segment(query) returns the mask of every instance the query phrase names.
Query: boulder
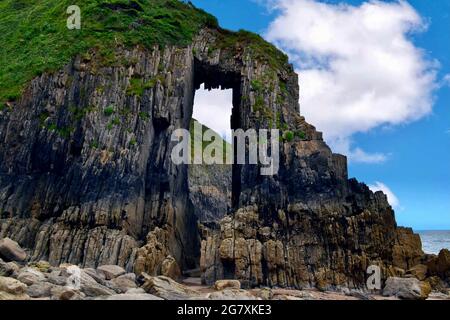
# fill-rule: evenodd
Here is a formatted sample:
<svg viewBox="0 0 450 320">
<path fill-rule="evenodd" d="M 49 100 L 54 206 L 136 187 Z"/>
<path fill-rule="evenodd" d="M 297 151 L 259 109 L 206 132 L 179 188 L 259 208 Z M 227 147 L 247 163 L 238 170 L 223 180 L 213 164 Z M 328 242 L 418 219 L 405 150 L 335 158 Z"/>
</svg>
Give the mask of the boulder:
<svg viewBox="0 0 450 320">
<path fill-rule="evenodd" d="M 211 293 L 210 293 L 206 295 L 206 299 L 213 300 L 258 300 L 258 298 L 253 295 L 249 292 L 245 290 L 237 289 L 225 289 L 227 290 L 218 291 Z"/>
<path fill-rule="evenodd" d="M 18 243 L 14 241 L 9 238 L 5 238 L 0 240 L 0 257 L 6 261 L 15 261 L 22 262 L 26 260 L 27 256 L 26 252 L 20 247 Z"/>
<path fill-rule="evenodd" d="M 426 279 L 426 281 L 430 284 L 433 291 L 438 291 L 442 293 L 447 293 L 449 289 L 448 286 L 440 277 L 436 276 L 433 276 Z"/>
<path fill-rule="evenodd" d="M 69 287 L 54 286 L 51 291 L 52 300 L 65 300 L 63 301 L 70 300 L 80 300 L 85 296 L 77 290 Z"/>
<path fill-rule="evenodd" d="M 182 275 L 181 270 L 178 264 L 175 259 L 171 256 L 169 254 L 164 260 L 161 265 L 161 275 L 169 277 L 177 281 L 181 279 Z"/>
<path fill-rule="evenodd" d="M 124 275 L 123 275 L 111 280 L 110 282 L 112 283 L 114 287 L 118 288 L 121 293 L 126 293 L 129 289 L 133 289 L 137 287 L 136 282 L 136 275 L 133 273 L 129 273 Z"/>
<path fill-rule="evenodd" d="M 26 267 L 19 272 L 17 279 L 23 283 L 24 283 L 29 286 L 30 286 L 38 282 L 42 282 L 42 281 L 46 280 L 46 278 L 44 274 L 34 268 Z"/>
<path fill-rule="evenodd" d="M 106 277 L 104 273 L 92 268 L 87 268 L 83 270 L 85 272 L 100 284 L 104 284 Z"/>
<path fill-rule="evenodd" d="M 397 297 L 401 299 L 412 300 L 423 300 L 427 299 L 431 291 L 431 286 L 426 282 L 422 282 L 415 278 L 401 278 L 391 277 L 387 279 L 385 286 L 383 290 L 383 296 L 389 297 L 393 296 Z"/>
<path fill-rule="evenodd" d="M 68 281 L 67 282 L 68 276 L 64 275 L 63 275 L 61 270 L 55 270 L 46 275 L 47 279 L 47 281 L 55 285 L 62 286 L 63 286 L 67 285 Z"/>
<path fill-rule="evenodd" d="M 410 269 L 406 272 L 407 275 L 411 275 L 421 281 L 425 280 L 427 277 L 428 268 L 427 266 L 423 264 L 419 264 Z"/>
<path fill-rule="evenodd" d="M 116 292 L 109 288 L 100 284 L 97 282 L 83 270 L 81 270 L 80 289 L 80 291 L 90 297 L 106 296 L 114 294 L 116 294 Z"/>
<path fill-rule="evenodd" d="M 10 277 L 11 276 L 14 274 L 17 274 L 20 269 L 20 267 L 14 262 L 4 262 L 4 261 L 0 259 L 0 276 Z"/>
<path fill-rule="evenodd" d="M 122 268 L 122 267 L 115 265 L 104 265 L 99 267 L 98 266 L 97 271 L 100 273 L 104 275 L 106 280 L 110 280 L 122 275 L 126 273 L 125 269 Z"/>
<path fill-rule="evenodd" d="M 153 294 L 166 300 L 185 300 L 191 297 L 199 294 L 197 292 L 183 285 L 178 283 L 169 277 L 163 276 L 152 277 L 147 275 L 144 273 L 145 282 L 142 287 L 147 293 Z"/>
<path fill-rule="evenodd" d="M 241 289 L 241 283 L 237 280 L 219 280 L 215 282 L 214 289 L 220 291 L 226 289 Z"/>
<path fill-rule="evenodd" d="M 0 300 L 26 300 L 30 298 L 26 293 L 27 286 L 23 283 L 13 278 L 5 277 L 0 276 Z"/>
<path fill-rule="evenodd" d="M 28 295 L 32 298 L 38 298 L 49 297 L 53 294 L 51 292 L 55 285 L 47 282 L 38 282 L 40 283 L 35 283 L 29 286 L 26 291 Z"/>
<path fill-rule="evenodd" d="M 448 249 L 445 249 L 441 250 L 438 256 L 430 260 L 427 265 L 430 275 L 438 276 L 442 278 L 443 279 L 450 279 L 450 252 Z"/>
</svg>

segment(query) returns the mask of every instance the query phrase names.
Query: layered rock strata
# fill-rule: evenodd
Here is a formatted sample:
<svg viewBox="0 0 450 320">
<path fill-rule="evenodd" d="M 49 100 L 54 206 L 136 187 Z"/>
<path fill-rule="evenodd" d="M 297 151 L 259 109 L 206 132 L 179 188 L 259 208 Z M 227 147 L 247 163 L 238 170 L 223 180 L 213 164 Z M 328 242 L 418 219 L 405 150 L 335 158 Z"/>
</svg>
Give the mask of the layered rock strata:
<svg viewBox="0 0 450 320">
<path fill-rule="evenodd" d="M 333 153 L 316 130 L 299 113 L 298 77 L 280 52 L 268 44 L 245 33 L 235 33 L 214 29 L 202 29 L 190 45 L 148 49 L 117 47 L 113 59 L 106 60 L 94 50 L 75 59 L 58 72 L 44 74 L 32 80 L 19 100 L 8 103 L 11 107 L 0 110 L 0 238 L 10 237 L 29 250 L 30 261 L 48 260 L 52 266 L 67 262 L 87 267 L 116 264 L 130 271 L 159 274 L 166 270 L 177 270 L 172 258 L 181 269 L 196 267 L 201 253 L 201 264 L 206 284 L 222 278 L 237 278 L 246 286 L 259 285 L 301 287 L 306 285 L 359 287 L 365 284 L 365 269 L 372 264 L 381 265 L 384 277 L 398 268 L 410 267 L 420 244 L 416 241 L 411 242 L 414 248 L 405 252 L 395 246 L 413 236 L 411 232 L 397 228 L 393 211 L 383 193 L 373 193 L 363 184 L 348 179 L 346 157 Z M 203 82 L 207 88 L 233 88 L 232 129 L 281 129 L 280 168 L 274 176 L 261 176 L 261 165 L 232 165 L 230 214 L 215 226 L 203 227 L 201 250 L 197 221 L 189 194 L 187 165 L 175 165 L 171 160 L 172 132 L 180 127 L 188 130 L 192 115 L 194 92 Z"/>
</svg>

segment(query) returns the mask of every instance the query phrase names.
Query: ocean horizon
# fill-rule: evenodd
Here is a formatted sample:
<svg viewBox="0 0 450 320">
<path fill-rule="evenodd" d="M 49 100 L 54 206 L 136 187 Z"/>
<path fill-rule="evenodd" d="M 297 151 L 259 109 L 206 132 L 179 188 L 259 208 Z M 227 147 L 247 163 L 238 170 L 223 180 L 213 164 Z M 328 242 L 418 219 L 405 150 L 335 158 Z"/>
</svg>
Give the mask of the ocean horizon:
<svg viewBox="0 0 450 320">
<path fill-rule="evenodd" d="M 414 232 L 419 234 L 421 238 L 423 247 L 423 251 L 428 254 L 439 254 L 440 250 L 445 249 L 450 249 L 450 230 L 418 230 Z"/>
</svg>

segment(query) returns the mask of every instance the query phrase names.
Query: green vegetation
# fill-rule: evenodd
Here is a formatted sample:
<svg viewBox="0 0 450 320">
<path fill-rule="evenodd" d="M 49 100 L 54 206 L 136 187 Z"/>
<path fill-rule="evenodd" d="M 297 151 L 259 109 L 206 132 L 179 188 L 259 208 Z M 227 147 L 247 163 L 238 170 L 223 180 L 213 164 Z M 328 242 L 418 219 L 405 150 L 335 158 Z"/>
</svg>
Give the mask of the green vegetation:
<svg viewBox="0 0 450 320">
<path fill-rule="evenodd" d="M 294 134 L 293 132 L 288 130 L 288 131 L 283 132 L 283 136 L 282 136 L 284 141 L 291 142 L 294 138 Z"/>
<path fill-rule="evenodd" d="M 46 124 L 41 122 L 41 126 L 49 131 L 51 131 L 55 132 L 61 137 L 66 139 L 70 137 L 70 135 L 76 130 L 72 127 L 59 127 L 56 123 L 50 122 Z M 45 117 L 42 115 L 41 114 L 40 121 L 44 121 L 47 119 L 41 120 Z"/>
<path fill-rule="evenodd" d="M 2 0 L 0 4 L 0 41 L 2 48 L 0 52 L 0 103 L 18 98 L 27 82 L 34 77 L 46 72 L 58 70 L 78 54 L 85 54 L 92 48 L 96 48 L 102 56 L 105 63 L 113 63 L 116 59 L 113 49 L 119 45 L 131 46 L 138 45 L 151 49 L 155 44 L 162 46 L 170 44 L 187 45 L 202 26 L 218 27 L 216 18 L 193 6 L 177 0 L 86 0 L 78 2 L 82 13 L 80 30 L 67 30 L 66 23 L 68 16 L 66 12 L 67 7 L 75 3 L 70 0 Z"/>
<path fill-rule="evenodd" d="M 159 81 L 163 83 L 165 78 L 161 75 L 157 75 L 146 82 L 144 82 L 142 78 L 138 77 L 133 77 L 130 81 L 130 83 L 127 89 L 127 95 L 131 96 L 135 96 L 142 97 L 143 94 L 146 89 L 150 89 L 154 87 L 157 83 Z"/>
<path fill-rule="evenodd" d="M 119 117 L 114 117 L 111 122 L 112 125 L 115 126 L 119 126 L 121 122 Z"/>
<path fill-rule="evenodd" d="M 262 85 L 261 81 L 257 80 L 253 80 L 252 82 L 251 80 L 251 86 L 252 90 L 258 92 L 262 92 L 264 88 L 263 83 Z"/>
<path fill-rule="evenodd" d="M 69 110 L 73 115 L 75 120 L 78 121 L 82 120 L 88 113 L 93 112 L 97 109 L 93 106 L 83 107 L 70 106 L 69 109 Z"/>
<path fill-rule="evenodd" d="M 110 116 L 114 114 L 115 113 L 114 106 L 111 105 L 107 107 L 104 110 L 104 115 L 106 116 Z"/>
<path fill-rule="evenodd" d="M 66 10 L 68 6 L 74 4 L 71 0 L 2 0 L 0 4 L 0 41 L 2 48 L 0 52 L 0 111 L 6 108 L 5 102 L 17 99 L 21 94 L 24 87 L 31 79 L 44 73 L 60 69 L 79 53 L 84 61 L 92 61 L 93 49 L 101 59 L 99 65 L 117 65 L 130 66 L 138 62 L 129 58 L 116 56 L 115 48 L 120 46 L 131 47 L 138 45 L 151 51 L 156 43 L 161 47 L 168 45 L 185 46 L 191 42 L 194 35 L 203 27 L 217 28 L 219 34 L 215 46 L 208 48 L 208 54 L 212 54 L 216 49 L 226 49 L 224 53 L 233 54 L 233 50 L 243 48 L 257 60 L 267 63 L 270 67 L 265 74 L 251 82 L 251 88 L 255 92 L 256 102 L 253 110 L 266 120 L 271 128 L 279 120 L 274 117 L 273 111 L 264 105 L 264 90 L 273 91 L 278 78 L 277 70 L 286 68 L 288 61 L 287 56 L 257 34 L 242 30 L 233 32 L 219 28 L 216 18 L 190 4 L 177 0 L 85 0 L 75 4 L 79 5 L 81 10 L 81 30 L 68 30 L 66 24 L 68 16 Z M 158 67 L 158 75 L 146 81 L 138 76 L 132 78 L 127 89 L 127 95 L 141 97 L 147 89 L 155 87 L 158 82 L 164 83 L 165 66 L 161 63 Z M 79 121 L 95 108 L 75 106 L 70 108 L 75 120 Z M 112 105 L 103 110 L 105 116 L 109 117 L 118 114 L 127 120 L 129 110 L 118 110 Z M 281 92 L 277 98 L 277 103 L 281 104 L 287 94 L 286 83 L 280 81 Z M 114 118 L 107 125 L 108 130 L 119 124 L 118 118 Z M 149 119 L 148 114 L 139 113 L 139 118 L 145 121 Z M 104 84 L 95 89 L 101 94 L 105 91 Z M 48 115 L 42 115 L 41 124 L 47 121 Z M 95 64 L 91 70 L 94 74 L 99 68 Z M 62 134 L 65 135 L 70 131 L 62 130 Z M 80 95 L 84 96 L 85 92 L 81 90 Z"/>
<path fill-rule="evenodd" d="M 90 144 L 90 148 L 94 149 L 98 149 L 99 147 L 99 145 L 98 141 L 92 141 Z"/>
<path fill-rule="evenodd" d="M 202 131 L 201 135 L 199 132 L 194 132 L 194 123 L 199 121 L 192 119 L 190 124 L 191 142 L 191 162 L 194 157 L 196 153 L 195 152 L 199 153 L 199 150 L 194 150 L 194 143 L 197 141 L 201 141 L 202 148 L 201 153 L 202 154 L 207 146 L 215 141 L 210 142 L 204 141 L 203 140 L 203 136 L 204 132 L 210 129 L 206 126 L 202 124 Z M 231 149 L 231 144 L 224 140 L 220 138 L 223 144 L 223 157 L 224 163 L 226 163 L 227 155 L 227 153 L 232 152 Z M 229 155 L 231 159 L 231 154 L 229 154 Z"/>
<path fill-rule="evenodd" d="M 146 112 L 139 112 L 138 116 L 141 120 L 146 121 L 148 121 L 150 117 L 148 113 Z"/>
<path fill-rule="evenodd" d="M 126 91 L 127 95 L 132 96 L 137 96 L 141 97 L 143 95 L 144 89 L 143 82 L 141 78 L 138 78 L 134 77 L 130 79 L 130 83 Z"/>
<path fill-rule="evenodd" d="M 134 138 L 131 139 L 129 144 L 131 145 L 129 146 L 133 146 L 137 145 L 137 140 Z"/>
<path fill-rule="evenodd" d="M 306 140 L 306 136 L 305 132 L 304 132 L 300 130 L 296 130 L 295 132 L 295 136 L 302 140 Z"/>
<path fill-rule="evenodd" d="M 236 32 L 232 32 L 227 30 L 221 30 L 221 36 L 218 40 L 218 46 L 223 49 L 230 48 L 238 46 L 242 48 L 246 48 L 251 51 L 252 55 L 257 59 L 265 62 L 274 69 L 283 69 L 288 63 L 288 59 L 287 55 L 280 51 L 273 45 L 264 40 L 260 35 L 244 30 L 240 30 Z"/>
</svg>

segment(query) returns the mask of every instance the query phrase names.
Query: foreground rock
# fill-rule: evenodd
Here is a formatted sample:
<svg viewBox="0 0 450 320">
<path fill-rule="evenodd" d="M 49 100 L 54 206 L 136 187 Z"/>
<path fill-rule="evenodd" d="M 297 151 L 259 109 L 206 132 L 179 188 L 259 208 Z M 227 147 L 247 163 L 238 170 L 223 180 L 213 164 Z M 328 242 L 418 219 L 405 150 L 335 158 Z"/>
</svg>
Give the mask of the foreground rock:
<svg viewBox="0 0 450 320">
<path fill-rule="evenodd" d="M 1 259 L 0 260 L 0 276 L 6 276 L 6 277 L 10 276 L 15 273 L 17 273 L 20 269 L 20 268 L 16 263 L 12 262 L 6 262 Z"/>
<path fill-rule="evenodd" d="M 0 276 L 0 300 L 28 300 L 30 297 L 26 294 L 27 286 L 19 281 L 13 278 L 5 277 Z"/>
<path fill-rule="evenodd" d="M 214 286 L 216 290 L 233 289 L 241 289 L 241 285 L 239 281 L 237 280 L 217 280 Z"/>
<path fill-rule="evenodd" d="M 17 279 L 23 283 L 29 286 L 35 284 L 35 283 L 44 281 L 46 279 L 45 275 L 41 272 L 33 268 L 27 268 L 29 267 L 22 269 L 19 273 Z"/>
<path fill-rule="evenodd" d="M 176 282 L 170 278 L 163 276 L 153 277 L 144 274 L 145 281 L 142 287 L 147 293 L 153 294 L 166 300 L 185 300 L 194 297 L 198 296 L 197 292 L 183 285 Z"/>
<path fill-rule="evenodd" d="M 204 298 L 211 300 L 259 300 L 261 299 L 257 297 L 249 292 L 245 290 L 237 289 L 226 289 L 224 290 L 223 290 L 207 294 Z"/>
<path fill-rule="evenodd" d="M 189 278 L 180 283 L 170 278 L 163 276 L 151 276 L 144 273 L 137 278 L 135 274 L 129 273 L 115 276 L 122 273 L 121 269 L 110 265 L 102 271 L 92 268 L 80 269 L 74 265 L 64 264 L 57 267 L 49 265 L 47 261 L 42 261 L 38 264 L 32 263 L 26 266 L 20 267 L 13 263 L 7 263 L 0 261 L 1 270 L 7 270 L 10 276 L 0 276 L 0 299 L 13 300 L 33 299 L 42 300 L 188 300 L 361 300 L 384 299 L 426 299 L 430 290 L 428 283 L 432 278 L 428 278 L 424 283 L 414 278 L 389 278 L 383 293 L 386 297 L 375 295 L 363 290 L 350 290 L 344 287 L 336 291 L 317 290 L 312 288 L 300 290 L 264 287 L 245 290 L 240 288 L 240 281 L 229 279 L 217 281 L 213 286 L 202 285 L 199 278 Z M 450 299 L 448 286 L 444 282 L 439 292 L 434 291 L 430 298 L 441 300 Z M 106 276 L 104 270 L 112 272 Z"/>
<path fill-rule="evenodd" d="M 426 300 L 431 292 L 431 288 L 430 284 L 426 282 L 422 282 L 415 278 L 402 278 L 390 277 L 386 282 L 385 287 L 383 291 L 383 296 L 393 296 L 397 297 L 401 299 L 414 300 Z"/>
<path fill-rule="evenodd" d="M 106 280 L 111 280 L 116 278 L 126 273 L 125 269 L 119 266 L 113 265 L 104 265 L 97 268 L 98 271 L 103 274 Z"/>
<path fill-rule="evenodd" d="M 0 240 L 0 258 L 4 259 L 6 261 L 15 261 L 22 262 L 26 260 L 27 256 L 26 252 L 18 245 L 18 243 L 8 238 L 4 238 Z"/>
<path fill-rule="evenodd" d="M 449 282 L 450 284 L 450 252 L 448 249 L 444 249 L 442 250 L 441 250 L 438 256 L 433 258 L 429 261 L 427 266 L 430 274 L 433 276 L 437 276 Z"/>
</svg>

